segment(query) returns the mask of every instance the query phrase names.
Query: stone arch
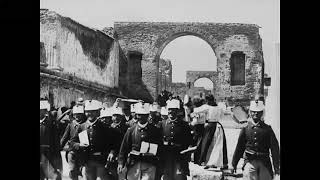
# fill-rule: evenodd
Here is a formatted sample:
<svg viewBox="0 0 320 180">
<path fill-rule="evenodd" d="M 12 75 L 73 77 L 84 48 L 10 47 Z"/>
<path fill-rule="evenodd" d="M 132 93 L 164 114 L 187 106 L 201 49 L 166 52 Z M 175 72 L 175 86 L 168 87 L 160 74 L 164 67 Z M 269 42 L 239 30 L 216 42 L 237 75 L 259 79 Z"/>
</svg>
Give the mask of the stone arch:
<svg viewBox="0 0 320 180">
<path fill-rule="evenodd" d="M 209 45 L 213 51 L 218 61 L 218 58 L 215 50 L 218 44 L 218 41 L 211 35 L 207 32 L 197 27 L 189 27 L 191 26 L 186 27 L 182 26 L 183 27 L 178 26 L 178 27 L 163 34 L 159 36 L 155 43 L 155 47 L 158 48 L 155 57 L 154 61 L 155 61 L 157 65 L 157 69 L 159 69 L 159 66 L 160 56 L 167 45 L 174 40 L 180 37 L 189 35 L 197 37 L 209 44 Z M 216 86 L 216 79 L 213 79 L 209 77 L 208 79 L 210 79 L 213 83 L 215 88 Z M 157 83 L 159 82 L 158 78 L 156 84 Z M 193 87 L 195 81 L 192 84 Z M 159 91 L 157 88 L 157 92 Z M 157 76 L 158 77 L 158 73 Z"/>
<path fill-rule="evenodd" d="M 215 71 L 187 71 L 186 74 L 186 82 L 188 87 L 190 83 L 190 88 L 194 87 L 194 84 L 198 79 L 203 78 L 207 78 L 212 81 L 213 85 L 213 90 L 215 93 L 217 89 L 216 89 L 218 81 L 218 73 Z"/>
<path fill-rule="evenodd" d="M 168 43 L 179 37 L 189 35 L 195 36 L 207 42 L 212 48 L 217 58 L 217 76 L 216 80 L 217 96 L 222 98 L 227 97 L 233 97 L 237 99 L 247 99 L 253 94 L 258 93 L 263 85 L 262 81 L 263 69 L 262 42 L 259 33 L 259 26 L 252 24 L 230 23 L 211 23 L 189 22 L 115 22 L 114 27 L 120 46 L 125 52 L 129 50 L 140 51 L 143 55 L 141 64 L 143 73 L 142 77 L 142 81 L 146 86 L 148 90 L 154 98 L 157 97 L 159 90 L 158 86 L 159 80 L 159 61 L 161 53 Z M 230 86 L 230 71 L 229 62 L 230 54 L 234 51 L 242 51 L 246 53 L 247 57 L 245 67 L 246 68 L 245 77 L 248 80 L 244 86 Z"/>
</svg>

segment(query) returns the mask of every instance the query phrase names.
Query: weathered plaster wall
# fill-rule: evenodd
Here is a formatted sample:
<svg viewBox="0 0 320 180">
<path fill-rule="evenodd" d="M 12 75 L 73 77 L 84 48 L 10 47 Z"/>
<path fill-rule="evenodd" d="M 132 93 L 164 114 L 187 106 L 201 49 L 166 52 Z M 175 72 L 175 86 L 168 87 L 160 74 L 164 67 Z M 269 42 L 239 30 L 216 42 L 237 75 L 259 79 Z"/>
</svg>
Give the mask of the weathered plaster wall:
<svg viewBox="0 0 320 180">
<path fill-rule="evenodd" d="M 158 62 L 162 51 L 166 45 L 176 38 L 186 35 L 193 35 L 203 39 L 212 47 L 217 57 L 217 71 L 218 75 L 217 84 L 217 94 L 218 98 L 231 97 L 242 99 L 247 99 L 254 94 L 258 93 L 261 89 L 261 82 L 263 71 L 263 62 L 261 40 L 259 33 L 259 28 L 257 25 L 249 24 L 225 23 L 197 23 L 151 22 L 115 22 L 114 26 L 121 48 L 125 51 L 137 51 L 143 53 L 142 73 L 144 78 L 143 81 L 154 98 L 159 90 L 159 80 L 152 75 L 158 73 Z M 229 59 L 233 51 L 243 51 L 246 55 L 246 84 L 243 86 L 230 86 L 230 68 Z"/>
<path fill-rule="evenodd" d="M 117 40 L 113 37 L 101 31 L 91 29 L 80 24 L 67 17 L 63 17 L 54 12 L 46 10 L 40 10 L 40 61 L 47 62 L 48 66 L 46 68 L 40 64 L 40 97 L 45 97 L 50 99 L 55 107 L 69 106 L 71 101 L 75 101 L 79 97 L 86 99 L 95 99 L 109 103 L 113 103 L 116 97 L 122 97 L 127 95 L 127 60 L 122 51 Z"/>
<path fill-rule="evenodd" d="M 118 87 L 119 75 L 119 47 L 116 41 L 102 32 L 88 28 L 76 22 L 69 18 L 63 17 L 51 11 L 40 11 L 40 42 L 43 42 L 46 50 L 46 55 L 49 66 L 47 68 L 54 67 L 58 68 L 66 73 L 72 74 L 80 78 L 98 83 L 112 88 L 114 87 Z"/>
</svg>

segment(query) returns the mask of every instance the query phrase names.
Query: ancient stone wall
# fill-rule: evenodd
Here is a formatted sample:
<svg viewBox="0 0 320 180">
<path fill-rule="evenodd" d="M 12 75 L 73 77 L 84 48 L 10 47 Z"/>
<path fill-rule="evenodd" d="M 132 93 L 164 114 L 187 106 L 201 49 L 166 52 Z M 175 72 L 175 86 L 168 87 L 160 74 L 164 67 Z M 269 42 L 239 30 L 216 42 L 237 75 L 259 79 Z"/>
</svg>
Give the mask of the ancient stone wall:
<svg viewBox="0 0 320 180">
<path fill-rule="evenodd" d="M 153 74 L 158 74 L 159 60 L 161 54 L 166 45 L 176 38 L 187 35 L 194 35 L 206 41 L 211 46 L 215 53 L 217 58 L 217 71 L 218 75 L 217 84 L 217 93 L 218 99 L 224 99 L 224 97 L 233 97 L 237 99 L 250 99 L 252 95 L 260 93 L 261 89 L 263 70 L 263 63 L 261 39 L 259 35 L 259 26 L 252 24 L 224 23 L 185 23 L 163 22 L 115 22 L 114 26 L 121 48 L 125 51 L 137 51 L 142 53 L 142 64 L 147 64 L 142 66 L 142 75 L 148 77 L 142 80 L 154 98 L 159 91 L 159 82 L 158 76 Z M 230 58 L 233 51 L 241 51 L 246 55 L 245 62 L 246 81 L 245 85 L 233 86 L 230 85 Z"/>
<path fill-rule="evenodd" d="M 186 83 L 177 82 L 173 82 L 171 85 L 171 91 L 169 92 L 172 92 L 174 96 L 180 96 L 181 99 L 183 99 L 183 98 L 187 92 L 188 90 L 188 86 L 187 88 Z"/>
<path fill-rule="evenodd" d="M 112 88 L 114 87 L 118 87 L 119 70 L 119 46 L 112 38 L 100 31 L 91 29 L 80 24 L 67 17 L 63 17 L 51 11 L 46 10 L 44 11 L 40 11 L 40 42 L 43 42 L 46 52 L 47 61 L 49 65 L 48 68 L 52 67 L 60 70 L 66 73 L 72 74 L 80 78 L 98 83 Z"/>
<path fill-rule="evenodd" d="M 40 69 L 40 97 L 50 97 L 56 107 L 68 105 L 78 97 L 80 96 L 88 99 L 111 100 L 115 98 L 126 94 L 126 81 L 127 76 L 126 71 L 126 57 L 120 54 L 122 53 L 118 42 L 112 37 L 106 34 L 102 31 L 92 29 L 84 26 L 67 17 L 64 17 L 54 12 L 47 10 L 40 10 L 40 61 L 45 62 L 49 65 L 44 69 Z M 125 70 L 118 65 L 125 66 Z"/>
</svg>

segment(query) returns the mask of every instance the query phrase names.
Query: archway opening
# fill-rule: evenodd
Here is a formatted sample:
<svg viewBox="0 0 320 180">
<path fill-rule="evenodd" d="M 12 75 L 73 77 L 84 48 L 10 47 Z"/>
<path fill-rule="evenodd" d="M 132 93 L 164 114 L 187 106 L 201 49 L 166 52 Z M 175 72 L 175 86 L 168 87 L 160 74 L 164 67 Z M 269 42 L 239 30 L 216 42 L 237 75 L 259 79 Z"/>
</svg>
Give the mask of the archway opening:
<svg viewBox="0 0 320 180">
<path fill-rule="evenodd" d="M 204 89 L 212 91 L 213 89 L 214 84 L 213 84 L 212 80 L 211 80 L 208 78 L 205 77 L 197 79 L 194 83 L 194 87 L 203 87 Z"/>
<path fill-rule="evenodd" d="M 217 71 L 217 59 L 213 49 L 206 41 L 194 35 L 184 35 L 186 36 L 181 36 L 173 40 L 166 45 L 160 55 L 159 64 L 159 80 L 158 84 L 159 88 L 159 92 L 166 90 L 172 92 L 174 95 L 182 97 L 187 93 L 188 89 L 188 85 L 186 81 L 186 71 Z M 211 80 L 211 90 L 213 86 L 213 84 Z"/>
<path fill-rule="evenodd" d="M 212 81 L 208 78 L 204 77 L 198 79 L 194 82 L 194 86 L 189 90 L 189 94 L 194 96 L 196 95 L 203 96 L 209 94 L 214 94 L 214 85 Z"/>
</svg>

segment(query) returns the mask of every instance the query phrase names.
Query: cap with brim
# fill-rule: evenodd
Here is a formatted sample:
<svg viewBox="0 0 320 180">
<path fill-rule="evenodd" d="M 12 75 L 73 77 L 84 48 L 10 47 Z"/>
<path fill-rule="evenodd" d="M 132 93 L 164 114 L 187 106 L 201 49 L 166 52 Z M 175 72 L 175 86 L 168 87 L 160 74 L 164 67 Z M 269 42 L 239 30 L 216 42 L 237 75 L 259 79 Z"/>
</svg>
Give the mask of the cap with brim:
<svg viewBox="0 0 320 180">
<path fill-rule="evenodd" d="M 152 104 L 154 105 L 150 105 L 150 112 L 160 112 L 160 106 L 156 104 Z"/>
<path fill-rule="evenodd" d="M 264 106 L 263 101 L 251 101 L 250 104 L 250 109 L 249 107 L 250 111 L 263 111 L 265 107 Z"/>
<path fill-rule="evenodd" d="M 111 117 L 113 115 L 112 112 L 112 108 L 103 107 L 100 111 L 100 118 L 107 117 Z"/>
<path fill-rule="evenodd" d="M 49 111 L 50 109 L 50 105 L 48 101 L 44 100 L 40 101 L 40 110 L 41 110 L 45 109 Z"/>
<path fill-rule="evenodd" d="M 85 111 L 96 110 L 100 110 L 102 107 L 102 102 L 95 100 L 89 100 L 85 102 L 85 109 L 84 109 Z"/>
<path fill-rule="evenodd" d="M 75 105 L 72 110 L 73 115 L 74 114 L 77 114 L 84 113 L 84 107 L 80 105 Z"/>
<path fill-rule="evenodd" d="M 160 114 L 163 115 L 168 115 L 168 110 L 164 107 L 162 107 L 161 110 Z"/>
<path fill-rule="evenodd" d="M 180 109 L 180 104 L 179 100 L 173 99 L 172 100 L 168 100 L 167 103 L 167 109 Z"/>
<path fill-rule="evenodd" d="M 122 108 L 118 107 L 114 108 L 113 109 L 113 114 L 116 115 L 116 114 L 119 115 L 123 115 L 123 113 Z"/>
<path fill-rule="evenodd" d="M 135 113 L 138 114 L 149 114 L 150 112 L 150 104 L 148 103 L 143 103 L 145 104 L 139 103 L 135 105 Z"/>
</svg>

